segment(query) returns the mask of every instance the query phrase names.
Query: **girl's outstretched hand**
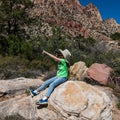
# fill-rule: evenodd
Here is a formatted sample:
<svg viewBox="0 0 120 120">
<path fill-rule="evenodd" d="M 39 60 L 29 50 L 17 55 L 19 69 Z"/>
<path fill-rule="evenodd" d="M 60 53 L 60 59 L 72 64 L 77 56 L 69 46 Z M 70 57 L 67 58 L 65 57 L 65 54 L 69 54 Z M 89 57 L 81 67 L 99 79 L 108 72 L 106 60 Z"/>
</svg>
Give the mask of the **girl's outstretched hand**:
<svg viewBox="0 0 120 120">
<path fill-rule="evenodd" d="M 42 54 L 45 54 L 46 52 L 47 51 L 43 50 Z"/>
<path fill-rule="evenodd" d="M 59 61 L 62 59 L 55 57 L 57 56 L 53 55 L 50 53 L 44 50 L 43 50 L 42 54 L 46 54 L 47 55 L 56 61 L 60 62 Z"/>
</svg>

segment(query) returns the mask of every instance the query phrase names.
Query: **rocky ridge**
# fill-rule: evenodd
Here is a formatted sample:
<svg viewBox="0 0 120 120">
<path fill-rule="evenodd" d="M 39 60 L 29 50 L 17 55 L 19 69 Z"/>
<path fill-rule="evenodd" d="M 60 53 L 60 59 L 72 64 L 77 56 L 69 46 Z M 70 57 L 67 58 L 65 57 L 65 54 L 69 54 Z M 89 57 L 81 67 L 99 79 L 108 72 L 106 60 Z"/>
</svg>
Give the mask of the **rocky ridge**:
<svg viewBox="0 0 120 120">
<path fill-rule="evenodd" d="M 112 40 L 109 38 L 110 34 L 117 32 L 120 32 L 120 25 L 116 23 L 117 22 L 113 19 L 102 20 L 99 10 L 92 4 L 91 3 L 86 6 L 82 6 L 79 2 L 78 0 L 32 0 L 34 3 L 34 7 L 28 12 L 30 12 L 30 16 L 39 18 L 43 20 L 44 22 L 60 26 L 68 33 L 73 36 L 76 36 L 80 34 L 83 36 L 88 37 L 93 37 L 93 38 L 107 41 Z"/>
<path fill-rule="evenodd" d="M 40 26 L 33 26 L 27 29 L 26 31 L 34 31 L 33 36 L 42 36 L 43 34 L 48 37 L 52 36 L 51 29 L 52 29 L 51 25 L 55 25 L 56 26 L 61 27 L 64 32 L 73 37 L 79 36 L 83 36 L 86 38 L 91 37 L 98 41 L 103 41 L 111 49 L 119 49 L 120 47 L 118 42 L 117 41 L 113 41 L 110 37 L 111 34 L 118 32 L 120 32 L 120 26 L 115 20 L 111 18 L 104 20 L 103 21 L 100 13 L 96 6 L 90 3 L 86 6 L 82 6 L 78 0 L 31 0 L 34 4 L 32 9 L 27 10 L 27 11 L 31 17 L 36 19 L 42 21 L 42 27 Z M 32 35 L 31 33 L 28 34 Z M 47 24 L 47 29 L 46 27 Z M 112 40 L 112 45 L 111 43 Z"/>
</svg>

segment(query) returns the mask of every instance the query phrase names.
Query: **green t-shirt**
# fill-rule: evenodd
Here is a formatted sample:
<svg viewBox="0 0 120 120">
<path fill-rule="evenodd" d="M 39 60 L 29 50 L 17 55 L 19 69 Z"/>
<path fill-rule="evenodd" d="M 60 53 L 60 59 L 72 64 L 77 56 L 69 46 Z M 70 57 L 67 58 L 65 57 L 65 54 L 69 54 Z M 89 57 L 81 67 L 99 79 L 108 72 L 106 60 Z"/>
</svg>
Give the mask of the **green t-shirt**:
<svg viewBox="0 0 120 120">
<path fill-rule="evenodd" d="M 68 68 L 66 62 L 66 60 L 65 59 L 61 59 L 61 60 L 58 64 L 57 77 L 68 77 Z"/>
</svg>

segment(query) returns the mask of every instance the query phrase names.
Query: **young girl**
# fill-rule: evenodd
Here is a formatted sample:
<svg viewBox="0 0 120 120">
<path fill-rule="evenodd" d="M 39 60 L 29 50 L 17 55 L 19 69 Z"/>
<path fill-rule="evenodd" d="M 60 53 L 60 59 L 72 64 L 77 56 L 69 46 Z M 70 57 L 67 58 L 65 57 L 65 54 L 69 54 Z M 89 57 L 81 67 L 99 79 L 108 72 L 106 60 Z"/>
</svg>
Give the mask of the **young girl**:
<svg viewBox="0 0 120 120">
<path fill-rule="evenodd" d="M 47 80 L 39 87 L 35 90 L 31 89 L 30 92 L 32 96 L 36 96 L 39 92 L 43 90 L 47 87 L 49 86 L 48 90 L 45 96 L 36 103 L 38 105 L 43 104 L 47 104 L 48 100 L 48 99 L 53 91 L 54 89 L 54 88 L 63 83 L 66 81 L 67 81 L 68 76 L 69 72 L 68 69 L 69 65 L 69 61 L 71 54 L 67 49 L 63 50 L 59 49 L 59 51 L 56 56 L 55 56 L 44 50 L 43 49 L 43 54 L 45 54 L 52 58 L 54 60 L 58 62 L 58 68 L 56 76 L 51 78 Z"/>
</svg>

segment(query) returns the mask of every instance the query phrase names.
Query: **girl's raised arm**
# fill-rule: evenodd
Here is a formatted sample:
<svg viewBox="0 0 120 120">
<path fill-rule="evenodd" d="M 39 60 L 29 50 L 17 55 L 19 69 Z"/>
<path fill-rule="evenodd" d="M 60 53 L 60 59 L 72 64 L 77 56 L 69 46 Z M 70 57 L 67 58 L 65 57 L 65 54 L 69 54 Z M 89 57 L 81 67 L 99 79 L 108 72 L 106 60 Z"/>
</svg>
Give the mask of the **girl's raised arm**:
<svg viewBox="0 0 120 120">
<path fill-rule="evenodd" d="M 53 55 L 50 53 L 44 50 L 43 50 L 42 54 L 46 54 L 47 55 L 56 61 L 60 62 L 61 58 L 59 58 L 54 55 Z"/>
</svg>

